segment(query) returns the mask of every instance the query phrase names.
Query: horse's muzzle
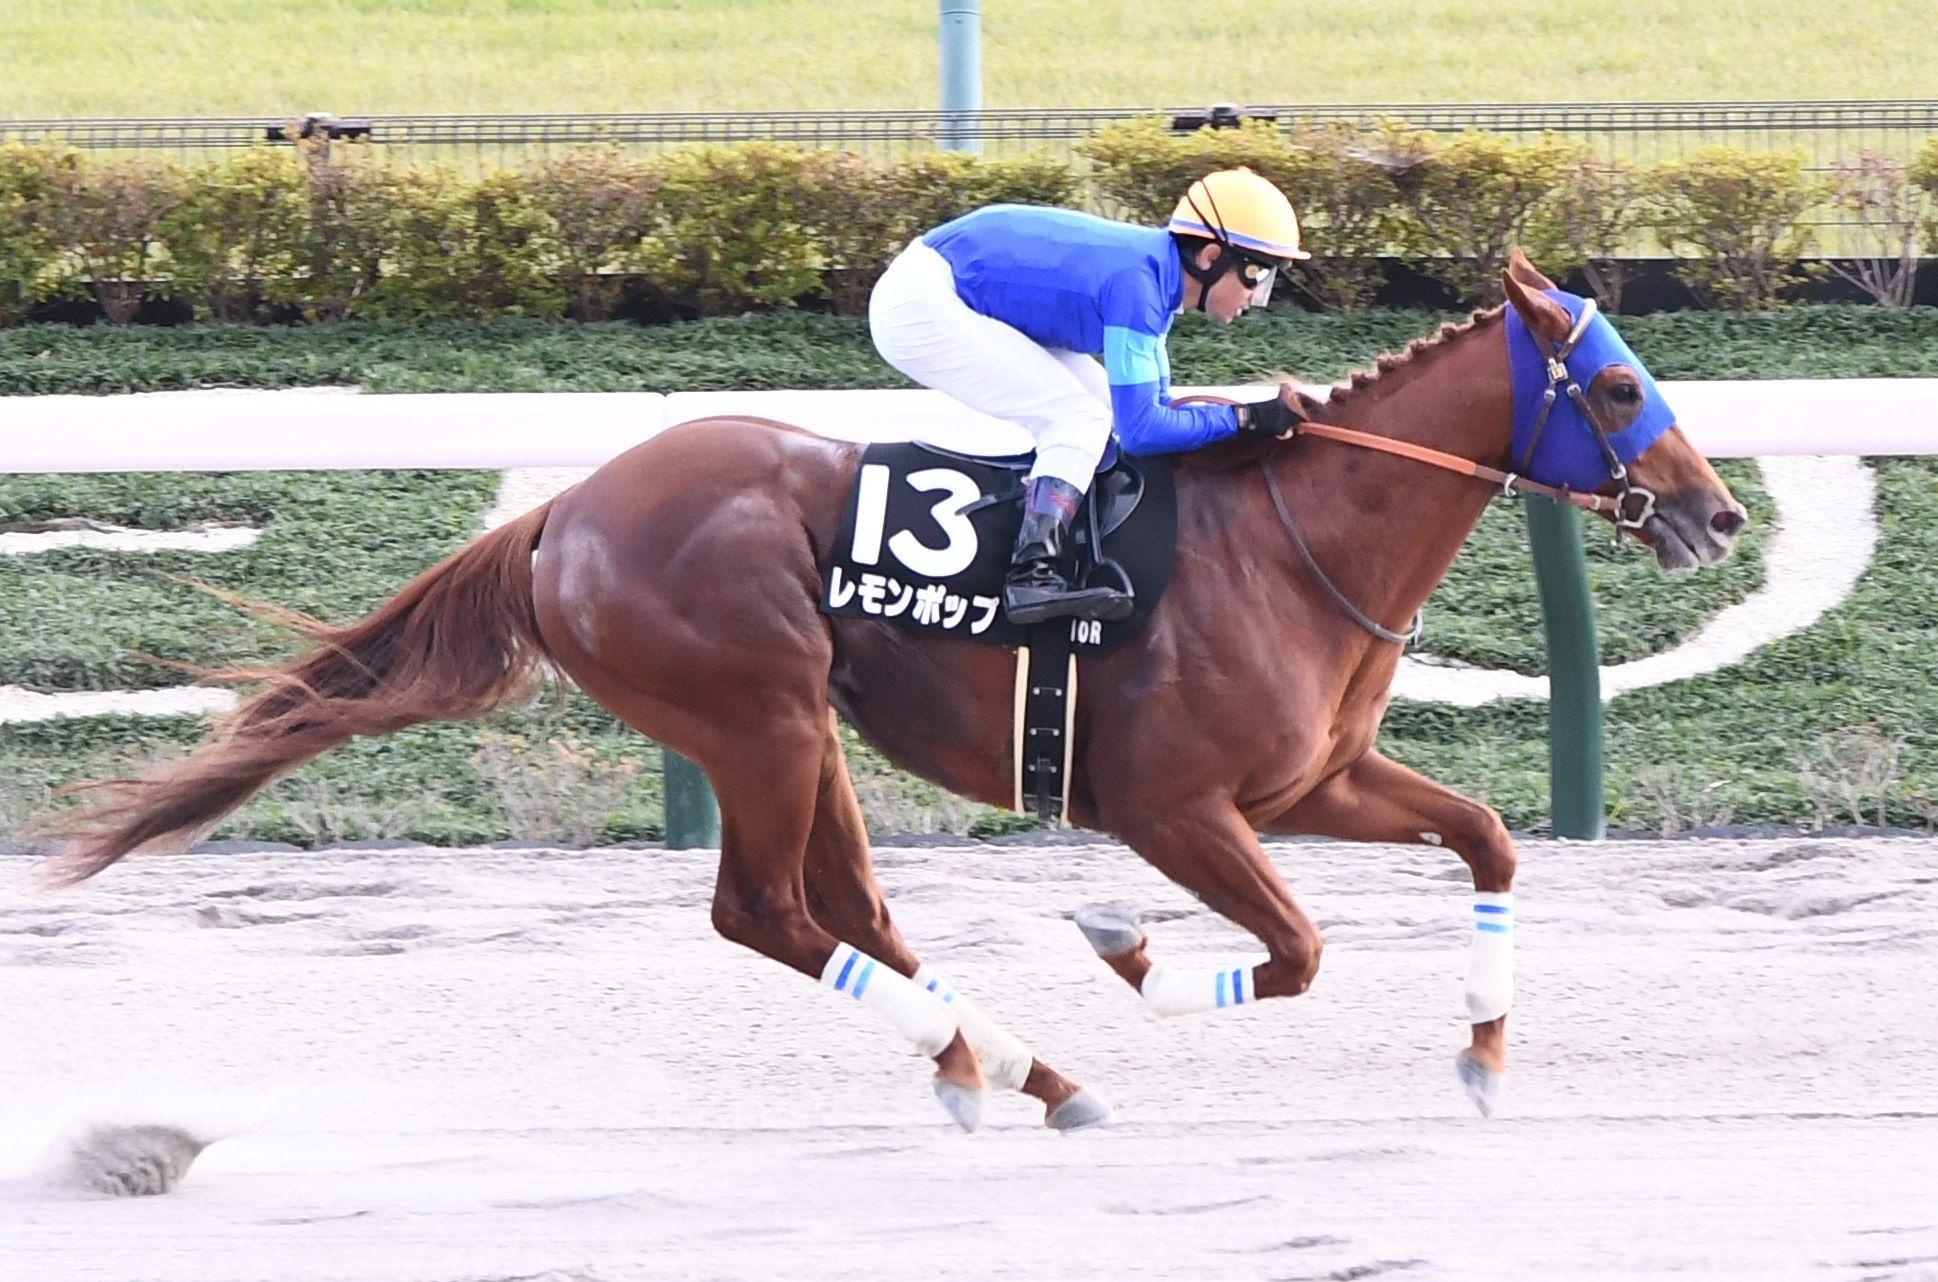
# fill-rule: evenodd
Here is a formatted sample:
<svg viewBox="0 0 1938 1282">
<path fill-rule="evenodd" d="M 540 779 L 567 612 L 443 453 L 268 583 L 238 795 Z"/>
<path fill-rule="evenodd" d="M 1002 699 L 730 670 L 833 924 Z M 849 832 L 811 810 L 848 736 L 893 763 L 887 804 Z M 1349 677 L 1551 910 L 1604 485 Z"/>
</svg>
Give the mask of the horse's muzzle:
<svg viewBox="0 0 1938 1282">
<path fill-rule="evenodd" d="M 1743 528 L 1747 525 L 1748 515 L 1743 506 L 1727 494 L 1704 487 L 1699 492 L 1659 499 L 1656 510 L 1637 533 L 1640 539 L 1654 550 L 1660 569 L 1671 574 L 1691 573 L 1700 566 L 1718 563 L 1730 555 Z"/>
</svg>

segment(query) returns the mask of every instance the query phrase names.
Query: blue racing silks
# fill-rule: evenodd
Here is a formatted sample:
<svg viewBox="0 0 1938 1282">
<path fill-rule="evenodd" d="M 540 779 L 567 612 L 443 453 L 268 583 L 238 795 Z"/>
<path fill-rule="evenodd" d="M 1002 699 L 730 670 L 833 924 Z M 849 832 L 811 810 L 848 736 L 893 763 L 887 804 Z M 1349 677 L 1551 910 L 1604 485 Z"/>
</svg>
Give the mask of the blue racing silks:
<svg viewBox="0 0 1938 1282">
<path fill-rule="evenodd" d="M 1166 336 L 1183 299 L 1183 274 L 1178 252 L 1169 231 L 1121 223 L 1070 210 L 1018 205 L 995 205 L 971 212 L 926 234 L 922 240 L 951 264 L 958 296 L 974 311 L 1012 326 L 1042 345 L 1101 357 L 1109 384 L 1114 431 L 1126 451 L 1140 455 L 1190 450 L 1234 435 L 1238 428 L 1234 408 L 1220 405 L 1170 405 Z"/>
</svg>

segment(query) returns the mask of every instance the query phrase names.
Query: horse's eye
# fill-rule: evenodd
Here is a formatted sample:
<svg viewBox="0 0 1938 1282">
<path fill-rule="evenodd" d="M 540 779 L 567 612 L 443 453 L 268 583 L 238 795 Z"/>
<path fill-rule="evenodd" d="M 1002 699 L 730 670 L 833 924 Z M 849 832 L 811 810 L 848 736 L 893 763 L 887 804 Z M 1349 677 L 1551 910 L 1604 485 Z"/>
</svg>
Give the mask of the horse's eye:
<svg viewBox="0 0 1938 1282">
<path fill-rule="evenodd" d="M 1641 393 L 1638 386 L 1624 383 L 1615 385 L 1611 390 L 1611 397 L 1620 404 L 1633 404 L 1639 402 L 1641 398 Z"/>
</svg>

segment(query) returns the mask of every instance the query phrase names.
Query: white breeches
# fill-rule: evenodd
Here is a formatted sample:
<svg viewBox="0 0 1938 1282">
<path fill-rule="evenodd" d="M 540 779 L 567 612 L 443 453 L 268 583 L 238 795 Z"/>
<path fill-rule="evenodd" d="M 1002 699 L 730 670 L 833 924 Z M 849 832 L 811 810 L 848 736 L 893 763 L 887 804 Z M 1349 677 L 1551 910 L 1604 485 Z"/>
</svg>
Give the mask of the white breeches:
<svg viewBox="0 0 1938 1282">
<path fill-rule="evenodd" d="M 1097 359 L 1081 353 L 1045 347 L 1010 325 L 975 312 L 957 295 L 952 269 L 946 259 L 918 239 L 898 254 L 874 288 L 869 304 L 870 332 L 878 351 L 893 367 L 918 383 L 947 394 L 978 411 L 1025 428 L 1037 442 L 1037 457 L 1030 476 L 1053 476 L 1086 491 L 1109 438 L 1112 423 L 1106 374 Z"/>
</svg>

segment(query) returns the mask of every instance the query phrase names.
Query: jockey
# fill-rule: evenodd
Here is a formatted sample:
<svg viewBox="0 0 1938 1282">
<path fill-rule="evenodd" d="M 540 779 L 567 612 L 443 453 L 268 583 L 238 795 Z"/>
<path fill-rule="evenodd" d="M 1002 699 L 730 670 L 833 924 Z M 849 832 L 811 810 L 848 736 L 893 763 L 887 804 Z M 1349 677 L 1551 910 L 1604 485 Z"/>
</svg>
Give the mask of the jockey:
<svg viewBox="0 0 1938 1282">
<path fill-rule="evenodd" d="M 1267 302 L 1278 268 L 1304 257 L 1295 211 L 1277 187 L 1247 168 L 1214 172 L 1190 185 L 1165 228 L 1146 228 L 1061 209 L 999 204 L 971 212 L 927 233 L 901 251 L 874 288 L 869 305 L 870 332 L 880 354 L 906 376 L 984 413 L 1025 427 L 1038 443 L 1003 599 L 1006 617 L 1020 625 L 1060 616 L 1112 620 L 1128 617 L 1133 601 L 1116 588 L 1074 588 L 1061 566 L 1072 520 L 1113 430 L 1133 456 L 1189 450 L 1243 433 L 1282 435 L 1298 417 L 1277 399 L 1239 406 L 1170 403 L 1166 336 L 1177 312 L 1192 306 L 1225 323 Z"/>
</svg>

